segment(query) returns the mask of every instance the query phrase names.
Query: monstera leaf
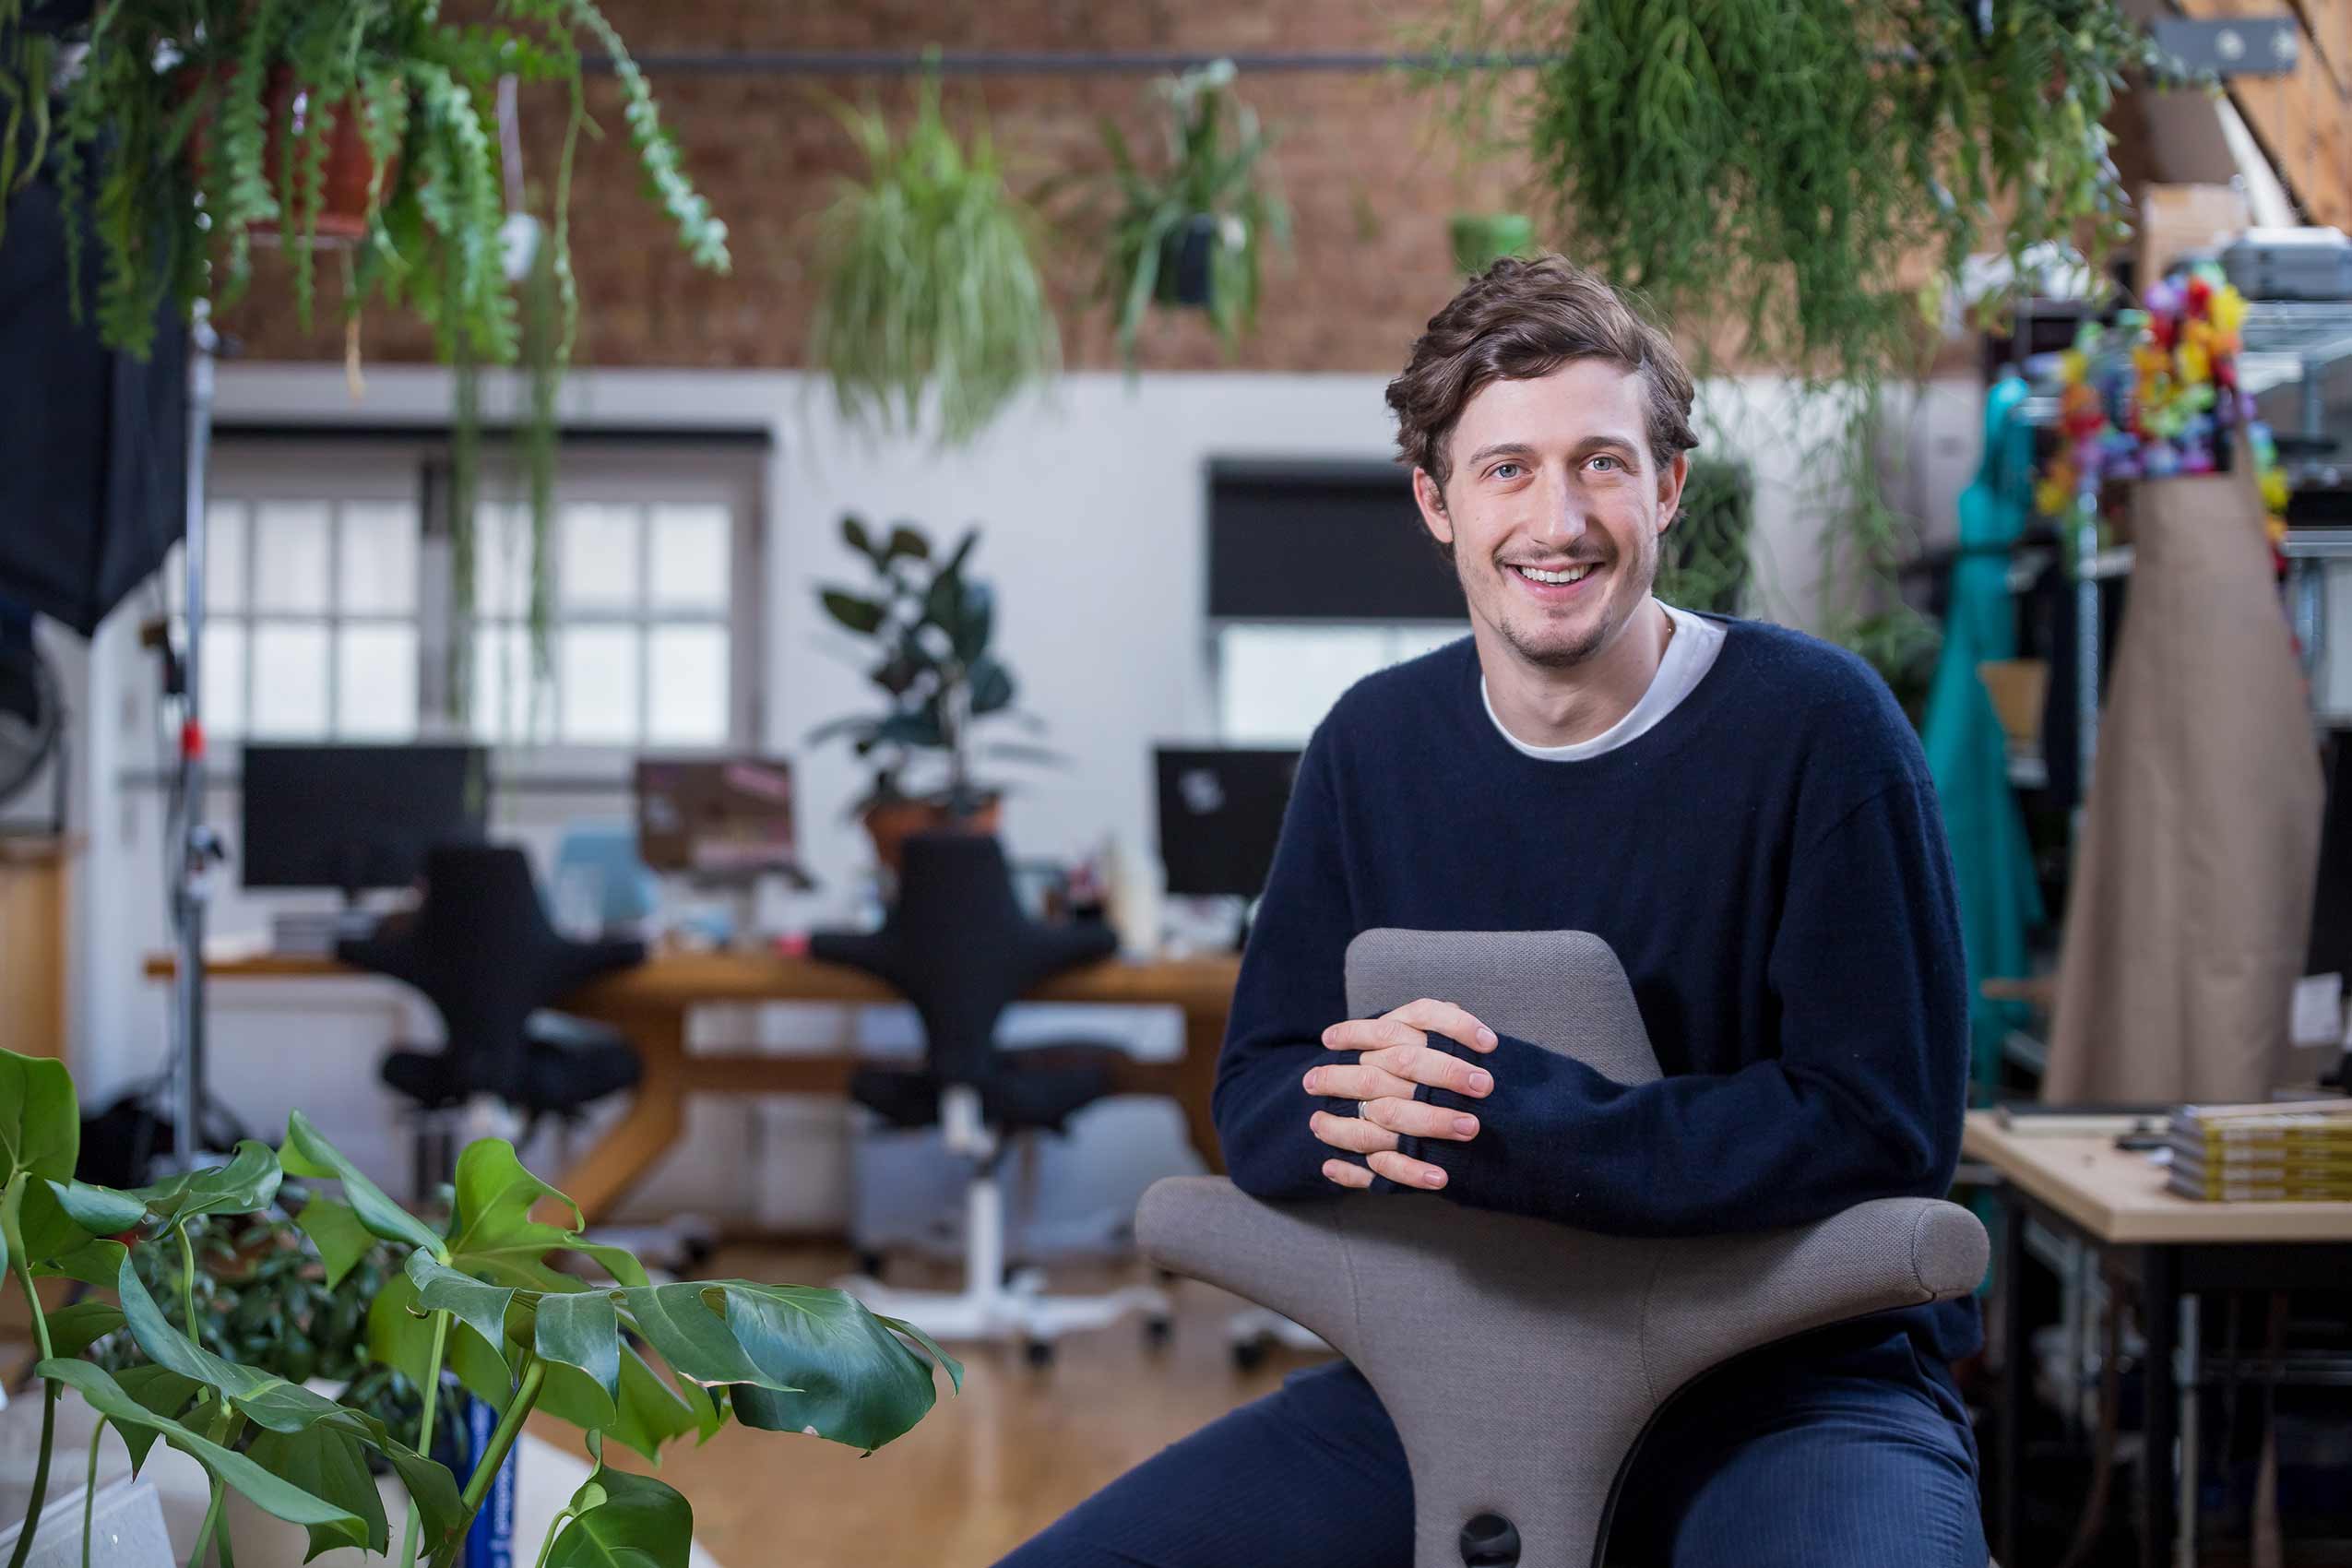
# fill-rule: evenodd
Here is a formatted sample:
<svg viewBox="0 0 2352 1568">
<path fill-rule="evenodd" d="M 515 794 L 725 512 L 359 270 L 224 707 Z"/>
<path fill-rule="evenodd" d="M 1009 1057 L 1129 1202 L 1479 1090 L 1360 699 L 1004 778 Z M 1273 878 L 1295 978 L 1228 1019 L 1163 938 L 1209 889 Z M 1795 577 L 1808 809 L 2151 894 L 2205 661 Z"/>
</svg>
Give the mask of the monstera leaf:
<svg viewBox="0 0 2352 1568">
<path fill-rule="evenodd" d="M 277 1195 L 282 1173 L 278 1156 L 264 1144 L 247 1139 L 240 1143 L 229 1165 L 181 1173 L 145 1187 L 125 1191 L 78 1182 L 51 1180 L 48 1183 L 67 1217 L 95 1235 L 113 1235 L 145 1224 L 162 1235 L 205 1216 L 249 1214 L 266 1208 Z"/>
<path fill-rule="evenodd" d="M 567 1518 L 552 1540 L 544 1568 L 685 1568 L 689 1561 L 693 1523 L 691 1505 L 683 1495 L 658 1479 L 607 1468 L 597 1434 L 589 1433 L 588 1450 L 597 1467 L 564 1511 Z"/>
</svg>

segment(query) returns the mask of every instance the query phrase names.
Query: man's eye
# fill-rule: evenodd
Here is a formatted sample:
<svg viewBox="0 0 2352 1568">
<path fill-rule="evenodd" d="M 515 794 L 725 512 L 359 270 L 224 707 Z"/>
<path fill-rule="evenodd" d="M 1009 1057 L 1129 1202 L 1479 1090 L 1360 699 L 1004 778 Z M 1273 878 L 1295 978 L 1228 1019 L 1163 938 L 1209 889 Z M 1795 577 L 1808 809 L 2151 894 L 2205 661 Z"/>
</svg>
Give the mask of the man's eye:
<svg viewBox="0 0 2352 1568">
<path fill-rule="evenodd" d="M 1520 466 L 1514 462 L 1506 462 L 1498 465 L 1494 469 L 1491 470 L 1490 478 L 1502 479 L 1507 477 L 1504 470 L 1516 470 Z"/>
<path fill-rule="evenodd" d="M 1610 466 L 1611 470 L 1621 469 L 1622 465 L 1620 459 L 1611 455 L 1602 454 L 1595 457 L 1589 461 L 1594 464 L 1601 464 L 1605 463 Z"/>
</svg>

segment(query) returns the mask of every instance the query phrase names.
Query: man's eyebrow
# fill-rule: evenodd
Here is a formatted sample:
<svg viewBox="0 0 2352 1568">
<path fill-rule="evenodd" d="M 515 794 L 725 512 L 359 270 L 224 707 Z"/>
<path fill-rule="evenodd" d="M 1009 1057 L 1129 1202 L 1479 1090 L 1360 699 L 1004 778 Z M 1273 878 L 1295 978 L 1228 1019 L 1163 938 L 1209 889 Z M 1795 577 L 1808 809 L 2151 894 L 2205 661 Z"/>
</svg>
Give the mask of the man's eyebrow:
<svg viewBox="0 0 2352 1568">
<path fill-rule="evenodd" d="M 1492 443 L 1477 450 L 1465 460 L 1464 467 L 1474 468 L 1493 457 L 1502 456 L 1528 457 L 1533 455 L 1533 448 L 1526 444 L 1517 442 Z"/>
</svg>

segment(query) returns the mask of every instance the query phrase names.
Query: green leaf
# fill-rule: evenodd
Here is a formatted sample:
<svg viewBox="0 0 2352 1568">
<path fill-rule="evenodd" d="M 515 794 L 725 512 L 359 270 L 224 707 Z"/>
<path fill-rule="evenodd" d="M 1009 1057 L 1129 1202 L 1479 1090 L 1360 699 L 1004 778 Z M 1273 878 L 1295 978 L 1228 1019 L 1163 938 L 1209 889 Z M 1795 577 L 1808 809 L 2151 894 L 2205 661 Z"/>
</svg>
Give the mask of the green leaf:
<svg viewBox="0 0 2352 1568">
<path fill-rule="evenodd" d="M 99 1236 L 111 1236 L 143 1224 L 148 1216 L 148 1204 L 142 1198 L 128 1193 L 77 1182 L 62 1183 L 53 1181 L 46 1182 L 64 1213 L 85 1230 Z"/>
<path fill-rule="evenodd" d="M 642 1286 L 647 1282 L 642 1265 L 624 1249 L 587 1241 L 576 1230 L 531 1219 L 530 1211 L 544 1199 L 562 1206 L 578 1225 L 580 1211 L 569 1198 L 522 1166 L 511 1145 L 502 1139 L 479 1139 L 460 1155 L 457 1175 L 457 1200 L 452 1236 L 445 1261 L 466 1273 L 489 1276 L 529 1289 L 566 1289 L 569 1277 L 559 1275 L 543 1261 L 550 1252 L 574 1252 L 595 1261 L 624 1285 Z"/>
<path fill-rule="evenodd" d="M 313 1197 L 295 1218 L 295 1223 L 312 1241 L 326 1265 L 326 1283 L 331 1290 L 378 1244 L 351 1206 L 333 1200 Z"/>
<path fill-rule="evenodd" d="M 852 632 L 863 635 L 873 635 L 880 629 L 885 615 L 885 607 L 880 603 L 839 589 L 826 588 L 820 594 L 822 605 L 835 621 Z"/>
<path fill-rule="evenodd" d="M 805 1431 L 871 1452 L 911 1429 L 936 1402 L 932 1362 L 897 1336 L 907 1332 L 947 1367 L 958 1389 L 962 1369 L 927 1338 L 904 1326 L 879 1319 L 855 1299 L 835 1289 L 728 1281 L 696 1288 L 723 1310 L 731 1336 L 765 1374 L 757 1383 L 732 1390 L 735 1413 L 745 1424 L 768 1430 Z"/>
<path fill-rule="evenodd" d="M 94 1239 L 66 1214 L 49 1181 L 28 1176 L 21 1192 L 17 1235 L 24 1249 L 27 1261 L 38 1277 L 63 1275 L 111 1289 L 123 1248 L 113 1241 Z"/>
<path fill-rule="evenodd" d="M 444 1265 L 421 1252 L 410 1254 L 404 1272 L 418 1289 L 418 1306 L 426 1311 L 447 1311 L 483 1337 L 486 1342 L 503 1350 L 506 1338 L 506 1318 L 516 1298 L 515 1288 L 492 1286 Z"/>
<path fill-rule="evenodd" d="M 86 1299 L 45 1314 L 53 1356 L 77 1357 L 97 1340 L 124 1326 L 124 1313 L 113 1303 Z"/>
<path fill-rule="evenodd" d="M 366 1550 L 381 1555 L 389 1548 L 388 1528 L 380 1494 L 368 1469 L 363 1444 L 348 1431 L 316 1431 L 295 1434 L 266 1431 L 256 1435 L 247 1450 L 248 1457 L 273 1476 L 357 1517 L 364 1531 Z M 304 1561 L 347 1544 L 339 1529 L 314 1525 L 308 1528 L 309 1547 Z"/>
<path fill-rule="evenodd" d="M 60 1061 L 0 1051 L 0 1183 L 24 1172 L 50 1181 L 71 1181 L 77 1158 L 80 1114 L 71 1075 Z"/>
<path fill-rule="evenodd" d="M 970 712 L 976 717 L 996 712 L 1009 707 L 1016 698 L 1016 684 L 1010 673 L 997 659 L 982 655 L 971 664 L 968 675 Z"/>
<path fill-rule="evenodd" d="M 572 1517 L 552 1543 L 545 1568 L 686 1568 L 690 1557 L 693 1526 L 692 1507 L 684 1496 L 658 1479 L 606 1467 L 600 1444 L 591 1433 L 589 1449 L 597 1467 L 568 1505 Z"/>
<path fill-rule="evenodd" d="M 292 1112 L 279 1159 L 286 1173 L 310 1178 L 339 1180 L 347 1198 L 368 1232 L 383 1240 L 409 1245 L 445 1258 L 447 1249 L 431 1229 L 398 1206 L 327 1142 L 300 1111 Z"/>
<path fill-rule="evenodd" d="M 885 559 L 909 558 L 919 560 L 928 560 L 930 553 L 930 542 L 921 532 L 907 524 L 896 525 L 888 539 L 885 552 Z"/>
<path fill-rule="evenodd" d="M 113 1240 L 90 1239 L 72 1250 L 45 1262 L 36 1262 L 31 1269 L 37 1277 L 69 1277 L 99 1288 L 112 1288 L 128 1253 L 127 1249 Z"/>
<path fill-rule="evenodd" d="M 117 1386 L 149 1412 L 174 1420 L 186 1411 L 202 1385 L 169 1369 L 146 1363 L 115 1373 Z M 154 1427 L 123 1428 L 119 1431 L 129 1452 L 135 1475 L 160 1434 Z"/>
<path fill-rule="evenodd" d="M 618 1406 L 621 1351 L 618 1312 L 610 1294 L 600 1289 L 542 1296 L 536 1308 L 535 1346 L 540 1360 L 579 1369 Z"/>
<path fill-rule="evenodd" d="M 326 1529 L 339 1545 L 365 1546 L 368 1537 L 365 1522 L 350 1511 L 326 1501 L 273 1474 L 244 1455 L 223 1446 L 147 1408 L 125 1390 L 105 1371 L 88 1361 L 53 1357 L 38 1364 L 37 1374 L 73 1388 L 127 1436 L 134 1430 L 152 1432 L 198 1462 L 207 1471 L 273 1516 L 316 1531 Z"/>
<path fill-rule="evenodd" d="M 964 586 L 963 600 L 957 623 L 949 628 L 956 655 L 960 661 L 969 665 L 980 660 L 988 647 L 992 627 L 993 597 L 992 588 L 984 583 L 969 583 Z"/>
<path fill-rule="evenodd" d="M 586 1431 L 600 1431 L 650 1460 L 658 1460 L 661 1446 L 697 1430 L 706 1438 L 716 1431 L 721 1419 L 717 1406 L 703 1391 L 690 1388 L 684 1396 L 673 1389 L 635 1349 L 624 1347 L 621 1355 L 617 1408 L 587 1372 L 564 1364 L 548 1367 L 538 1409 Z"/>
<path fill-rule="evenodd" d="M 780 1392 L 799 1392 L 797 1385 L 785 1382 L 761 1364 L 736 1337 L 730 1322 L 720 1316 L 713 1288 L 698 1283 L 687 1282 L 624 1290 L 618 1293 L 636 1332 L 649 1343 L 673 1372 L 700 1385 L 753 1384 Z"/>
<path fill-rule="evenodd" d="M 152 1360 L 220 1393 L 229 1403 L 258 1425 L 275 1431 L 300 1431 L 343 1408 L 288 1380 L 230 1361 L 198 1347 L 169 1324 L 138 1276 L 127 1255 L 117 1276 L 116 1288 L 130 1333 Z"/>
<path fill-rule="evenodd" d="M 874 562 L 878 566 L 885 559 L 877 549 L 861 519 L 856 515 L 844 515 L 841 524 L 842 538 L 849 546 Z"/>
</svg>

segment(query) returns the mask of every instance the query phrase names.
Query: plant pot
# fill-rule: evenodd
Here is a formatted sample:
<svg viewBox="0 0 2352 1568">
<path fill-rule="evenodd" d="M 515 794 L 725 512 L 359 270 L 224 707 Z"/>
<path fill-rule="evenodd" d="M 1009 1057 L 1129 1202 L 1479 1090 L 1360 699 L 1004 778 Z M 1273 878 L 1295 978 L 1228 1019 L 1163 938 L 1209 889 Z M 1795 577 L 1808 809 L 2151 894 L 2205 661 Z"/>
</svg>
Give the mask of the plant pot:
<svg viewBox="0 0 2352 1568">
<path fill-rule="evenodd" d="M 870 807 L 861 817 L 874 846 L 877 862 L 895 877 L 901 869 L 903 846 L 908 837 L 919 833 L 937 831 L 959 831 L 993 836 L 1001 828 L 1002 797 L 991 795 L 976 812 L 961 815 L 954 814 L 944 802 L 926 800 L 898 800 Z"/>
<path fill-rule="evenodd" d="M 1988 691 L 2002 726 L 2013 746 L 2038 746 L 2049 676 L 2049 663 L 2038 659 L 1984 660 L 1977 666 L 1978 676 Z"/>
<path fill-rule="evenodd" d="M 1210 214 L 1194 213 L 1161 239 L 1159 263 L 1154 295 L 1160 303 L 1205 308 L 1212 302 L 1212 250 L 1218 240 L 1218 220 Z"/>
<path fill-rule="evenodd" d="M 315 220 L 315 233 L 321 241 L 353 242 L 364 237 L 368 231 L 372 195 L 390 186 L 397 172 L 397 160 L 386 160 L 378 181 L 377 166 L 361 129 L 361 101 L 350 97 L 335 106 L 324 169 L 321 205 Z M 281 172 L 294 130 L 310 107 L 288 66 L 271 68 L 263 95 L 267 116 L 263 160 L 265 175 L 272 191 L 281 189 Z M 211 115 L 201 113 L 191 130 L 188 146 L 191 164 L 199 182 L 206 180 Z M 254 224 L 255 235 L 275 236 L 281 232 L 278 224 Z M 231 72 L 223 66 L 214 74 L 226 87 Z M 190 77 L 187 89 L 193 94 L 196 78 Z"/>
<path fill-rule="evenodd" d="M 1458 270 L 1468 276 L 1482 274 L 1495 261 L 1506 255 L 1524 255 L 1536 249 L 1532 221 L 1523 214 L 1457 214 L 1452 219 L 1449 228 L 1453 256 Z"/>
</svg>

